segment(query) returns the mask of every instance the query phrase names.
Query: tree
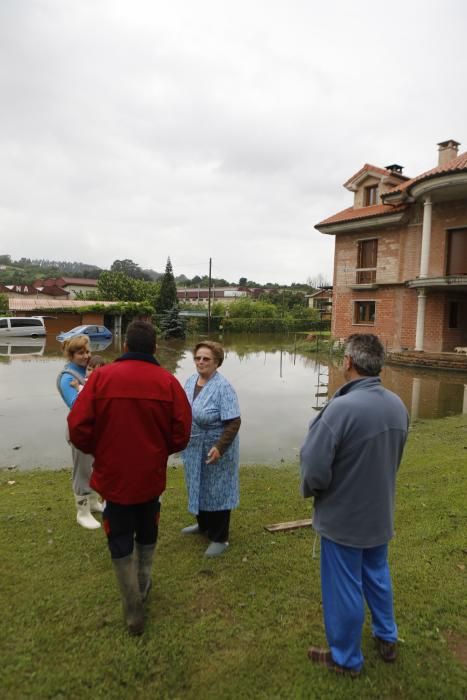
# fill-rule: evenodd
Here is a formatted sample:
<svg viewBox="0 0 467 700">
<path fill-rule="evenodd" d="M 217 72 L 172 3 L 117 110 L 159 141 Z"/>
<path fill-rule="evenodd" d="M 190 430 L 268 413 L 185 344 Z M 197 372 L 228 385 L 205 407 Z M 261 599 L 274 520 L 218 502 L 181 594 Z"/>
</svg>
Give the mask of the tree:
<svg viewBox="0 0 467 700">
<path fill-rule="evenodd" d="M 7 313 L 9 309 L 9 303 L 8 296 L 5 294 L 0 294 L 0 313 Z"/>
<path fill-rule="evenodd" d="M 261 301 L 265 301 L 273 304 L 284 312 L 295 310 L 299 308 L 307 306 L 305 295 L 303 292 L 295 291 L 288 289 L 272 289 L 267 292 L 261 294 L 259 298 Z"/>
<path fill-rule="evenodd" d="M 318 289 L 324 287 L 330 287 L 331 285 L 327 279 L 323 274 L 319 273 L 313 277 L 307 277 L 307 284 L 314 289 Z"/>
<path fill-rule="evenodd" d="M 142 301 L 146 301 L 151 304 L 154 309 L 156 309 L 160 293 L 160 286 L 161 286 L 159 282 L 151 282 L 140 280 L 134 280 L 134 288 L 137 299 Z"/>
<path fill-rule="evenodd" d="M 184 338 L 186 333 L 186 321 L 180 316 L 178 307 L 175 303 L 170 309 L 164 312 L 160 322 L 161 334 L 164 339 L 175 338 Z"/>
<path fill-rule="evenodd" d="M 161 313 L 170 309 L 177 304 L 177 291 L 170 257 L 168 257 L 164 275 L 161 282 L 159 297 L 156 307 L 157 312 Z"/>
<path fill-rule="evenodd" d="M 123 260 L 115 260 L 112 264 L 111 268 L 111 272 L 122 273 L 129 277 L 133 279 L 144 280 L 152 279 L 141 269 L 142 268 L 130 259 L 125 259 Z"/>
<path fill-rule="evenodd" d="M 136 286 L 136 280 L 135 280 L 120 272 L 109 272 L 105 271 L 100 276 L 98 280 L 97 286 L 99 297 L 104 300 L 113 301 L 139 301 Z"/>
</svg>

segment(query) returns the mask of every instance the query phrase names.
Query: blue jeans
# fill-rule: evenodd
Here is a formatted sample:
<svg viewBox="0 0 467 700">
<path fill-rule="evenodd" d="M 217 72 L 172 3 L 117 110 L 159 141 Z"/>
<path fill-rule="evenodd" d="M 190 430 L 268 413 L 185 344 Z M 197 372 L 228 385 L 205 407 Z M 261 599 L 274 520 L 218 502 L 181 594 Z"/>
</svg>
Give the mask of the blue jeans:
<svg viewBox="0 0 467 700">
<path fill-rule="evenodd" d="M 394 619 L 392 586 L 387 556 L 388 544 L 370 548 L 358 548 L 340 545 L 322 536 L 321 541 L 321 578 L 324 621 L 327 638 L 334 662 L 346 668 L 360 670 L 363 664 L 363 655 L 361 649 L 361 637 L 365 611 L 364 603 L 365 599 L 371 612 L 373 635 L 381 639 L 393 642 L 397 641 L 397 626 Z"/>
</svg>

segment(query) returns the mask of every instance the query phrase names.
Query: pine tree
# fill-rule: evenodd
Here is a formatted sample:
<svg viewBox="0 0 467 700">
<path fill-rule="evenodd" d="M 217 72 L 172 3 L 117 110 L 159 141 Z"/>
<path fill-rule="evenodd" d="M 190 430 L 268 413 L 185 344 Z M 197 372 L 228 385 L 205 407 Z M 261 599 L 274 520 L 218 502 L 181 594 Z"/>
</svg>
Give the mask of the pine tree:
<svg viewBox="0 0 467 700">
<path fill-rule="evenodd" d="M 177 291 L 170 257 L 168 257 L 164 275 L 161 282 L 159 297 L 156 307 L 157 312 L 162 313 L 170 309 L 177 304 Z"/>
<path fill-rule="evenodd" d="M 172 308 L 164 312 L 160 324 L 162 338 L 166 339 L 173 338 L 184 338 L 186 333 L 186 324 L 185 319 L 180 316 L 178 307 L 175 303 Z"/>
</svg>

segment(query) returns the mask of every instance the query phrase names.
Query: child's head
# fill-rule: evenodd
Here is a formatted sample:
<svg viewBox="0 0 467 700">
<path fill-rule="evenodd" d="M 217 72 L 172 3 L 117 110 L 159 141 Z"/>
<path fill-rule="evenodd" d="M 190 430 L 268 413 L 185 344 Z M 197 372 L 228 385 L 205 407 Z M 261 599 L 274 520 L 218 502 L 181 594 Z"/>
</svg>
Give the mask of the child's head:
<svg viewBox="0 0 467 700">
<path fill-rule="evenodd" d="M 104 366 L 106 362 L 102 356 L 96 355 L 92 355 L 88 363 L 86 370 L 86 377 L 89 377 L 90 375 L 96 368 Z"/>
</svg>

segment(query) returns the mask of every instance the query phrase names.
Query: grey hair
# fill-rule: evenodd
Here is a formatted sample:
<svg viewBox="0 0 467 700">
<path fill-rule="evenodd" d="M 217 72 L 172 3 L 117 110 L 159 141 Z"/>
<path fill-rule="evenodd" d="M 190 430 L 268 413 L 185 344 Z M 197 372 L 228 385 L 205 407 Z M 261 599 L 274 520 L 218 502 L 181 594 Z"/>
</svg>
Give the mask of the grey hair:
<svg viewBox="0 0 467 700">
<path fill-rule="evenodd" d="M 383 345 L 376 335 L 372 334 L 352 334 L 346 339 L 345 354 L 351 358 L 354 367 L 358 374 L 365 376 L 379 376 L 385 360 L 385 351 Z"/>
</svg>

